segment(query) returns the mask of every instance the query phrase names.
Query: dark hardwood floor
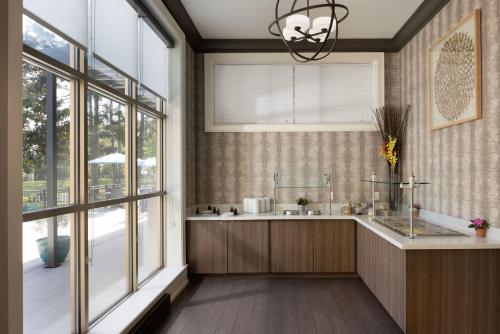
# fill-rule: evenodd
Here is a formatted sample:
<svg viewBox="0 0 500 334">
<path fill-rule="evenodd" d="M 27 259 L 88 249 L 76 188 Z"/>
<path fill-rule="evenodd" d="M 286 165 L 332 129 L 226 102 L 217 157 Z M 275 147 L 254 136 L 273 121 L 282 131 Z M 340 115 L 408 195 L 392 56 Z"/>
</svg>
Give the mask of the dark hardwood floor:
<svg viewBox="0 0 500 334">
<path fill-rule="evenodd" d="M 354 333 L 403 333 L 360 279 L 356 278 L 315 279 L 292 278 L 288 279 L 274 278 L 242 278 L 218 277 L 216 278 L 195 278 L 171 306 L 170 314 L 161 320 L 154 333 L 204 334 L 241 333 L 275 334 Z"/>
</svg>

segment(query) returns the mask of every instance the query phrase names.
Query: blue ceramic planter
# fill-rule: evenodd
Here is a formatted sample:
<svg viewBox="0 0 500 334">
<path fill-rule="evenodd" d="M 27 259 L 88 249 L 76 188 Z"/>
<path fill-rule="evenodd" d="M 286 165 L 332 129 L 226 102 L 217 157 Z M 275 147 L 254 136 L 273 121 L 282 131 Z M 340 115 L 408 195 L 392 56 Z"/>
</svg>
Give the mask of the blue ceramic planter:
<svg viewBox="0 0 500 334">
<path fill-rule="evenodd" d="M 57 265 L 63 264 L 65 260 L 69 253 L 70 247 L 70 236 L 57 236 L 56 250 L 57 256 Z M 42 238 L 37 240 L 38 249 L 40 257 L 47 266 L 48 263 L 48 243 L 47 238 Z"/>
</svg>

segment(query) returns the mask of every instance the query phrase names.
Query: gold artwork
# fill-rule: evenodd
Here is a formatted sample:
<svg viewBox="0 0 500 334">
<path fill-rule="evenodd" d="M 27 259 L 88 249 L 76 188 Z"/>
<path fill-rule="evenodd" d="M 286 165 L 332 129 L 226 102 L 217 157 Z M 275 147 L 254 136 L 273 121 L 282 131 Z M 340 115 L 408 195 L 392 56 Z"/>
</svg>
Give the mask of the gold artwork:
<svg viewBox="0 0 500 334">
<path fill-rule="evenodd" d="M 437 129 L 479 118 L 481 106 L 480 81 L 480 36 L 479 9 L 466 17 L 453 29 L 444 36 L 435 44 L 430 49 L 429 55 L 430 65 L 430 121 L 432 129 Z"/>
</svg>

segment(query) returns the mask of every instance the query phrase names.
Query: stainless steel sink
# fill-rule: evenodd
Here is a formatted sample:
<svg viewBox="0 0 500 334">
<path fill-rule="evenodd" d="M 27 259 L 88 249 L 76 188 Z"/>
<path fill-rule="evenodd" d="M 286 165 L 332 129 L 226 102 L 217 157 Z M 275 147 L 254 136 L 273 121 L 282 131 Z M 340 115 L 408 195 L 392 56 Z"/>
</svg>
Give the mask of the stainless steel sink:
<svg viewBox="0 0 500 334">
<path fill-rule="evenodd" d="M 420 218 L 413 218 L 413 233 L 415 237 L 462 237 L 467 235 L 457 231 L 435 224 L 426 221 Z M 410 226 L 410 218 L 404 217 L 390 217 L 376 216 L 375 221 L 380 224 L 404 236 L 409 236 Z"/>
</svg>

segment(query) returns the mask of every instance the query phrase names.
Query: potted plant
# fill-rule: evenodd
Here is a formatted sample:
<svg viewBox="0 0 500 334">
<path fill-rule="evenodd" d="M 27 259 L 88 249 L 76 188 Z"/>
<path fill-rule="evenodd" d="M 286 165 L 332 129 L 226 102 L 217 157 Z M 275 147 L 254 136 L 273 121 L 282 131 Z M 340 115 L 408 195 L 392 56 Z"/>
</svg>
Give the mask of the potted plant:
<svg viewBox="0 0 500 334">
<path fill-rule="evenodd" d="M 475 218 L 470 221 L 471 222 L 468 227 L 470 228 L 474 228 L 476 233 L 477 238 L 478 237 L 485 237 L 486 235 L 486 231 L 490 226 L 488 222 L 484 219 L 483 219 L 479 217 Z"/>
<path fill-rule="evenodd" d="M 301 214 L 302 215 L 306 213 L 306 207 L 308 203 L 309 205 L 309 200 L 305 197 L 298 197 L 296 200 L 297 206 L 298 204 L 299 214 Z"/>
<path fill-rule="evenodd" d="M 419 216 L 419 212 L 421 208 L 422 207 L 418 204 L 414 203 L 412 204 L 411 213 L 413 218 L 418 218 Z"/>
</svg>

